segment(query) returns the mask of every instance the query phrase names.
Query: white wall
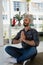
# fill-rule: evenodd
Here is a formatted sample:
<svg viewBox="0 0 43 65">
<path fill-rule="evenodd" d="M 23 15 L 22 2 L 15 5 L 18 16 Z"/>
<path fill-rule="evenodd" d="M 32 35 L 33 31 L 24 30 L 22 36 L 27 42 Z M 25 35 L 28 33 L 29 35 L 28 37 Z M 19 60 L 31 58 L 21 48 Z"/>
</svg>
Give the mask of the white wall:
<svg viewBox="0 0 43 65">
<path fill-rule="evenodd" d="M 2 15 L 2 0 L 0 0 L 0 45 L 3 45 L 3 26 Z"/>
</svg>

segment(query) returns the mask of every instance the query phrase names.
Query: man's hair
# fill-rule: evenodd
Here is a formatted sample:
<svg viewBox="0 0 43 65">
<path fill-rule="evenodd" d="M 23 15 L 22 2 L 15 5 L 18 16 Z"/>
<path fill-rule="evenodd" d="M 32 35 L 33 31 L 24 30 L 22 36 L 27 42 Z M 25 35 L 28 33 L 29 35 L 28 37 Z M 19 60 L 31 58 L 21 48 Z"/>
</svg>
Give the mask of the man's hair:
<svg viewBox="0 0 43 65">
<path fill-rule="evenodd" d="M 33 15 L 29 14 L 30 15 L 26 14 L 24 16 L 24 20 L 26 18 L 30 19 L 30 22 L 33 22 Z"/>
</svg>

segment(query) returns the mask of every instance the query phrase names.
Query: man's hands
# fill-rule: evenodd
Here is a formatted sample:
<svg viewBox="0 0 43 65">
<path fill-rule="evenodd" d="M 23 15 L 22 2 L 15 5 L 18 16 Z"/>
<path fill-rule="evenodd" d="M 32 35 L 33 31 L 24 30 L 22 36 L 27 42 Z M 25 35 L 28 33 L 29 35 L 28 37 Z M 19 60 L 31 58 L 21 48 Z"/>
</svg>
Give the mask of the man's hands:
<svg viewBox="0 0 43 65">
<path fill-rule="evenodd" d="M 18 40 L 14 39 L 12 40 L 12 44 L 17 44 L 23 41 L 23 39 L 24 41 L 26 37 L 25 36 L 24 31 L 22 31 L 20 37 L 20 39 Z"/>
<path fill-rule="evenodd" d="M 26 37 L 24 33 L 24 31 L 22 31 L 21 33 L 20 40 L 19 38 L 20 42 L 21 42 L 26 39 Z"/>
</svg>

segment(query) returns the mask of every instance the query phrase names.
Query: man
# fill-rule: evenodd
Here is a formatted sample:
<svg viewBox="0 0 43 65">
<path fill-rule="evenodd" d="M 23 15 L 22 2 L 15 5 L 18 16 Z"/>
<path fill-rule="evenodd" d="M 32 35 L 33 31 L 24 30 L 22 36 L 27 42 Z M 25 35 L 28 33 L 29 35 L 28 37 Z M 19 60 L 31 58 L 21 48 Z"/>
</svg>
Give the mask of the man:
<svg viewBox="0 0 43 65">
<path fill-rule="evenodd" d="M 15 58 L 16 58 L 17 62 L 18 63 L 23 62 L 28 59 L 32 59 L 36 56 L 37 52 L 36 46 L 37 47 L 39 44 L 39 40 L 38 33 L 34 28 L 33 30 L 30 26 L 31 20 L 32 19 L 30 15 L 25 15 L 23 22 L 24 27 L 21 31 L 20 29 L 20 33 L 19 31 L 18 33 L 14 39 L 12 40 L 12 44 L 16 44 L 21 43 L 22 44 L 22 48 L 18 48 L 10 46 L 7 46 L 5 49 L 7 53 Z M 14 62 L 15 62 L 15 61 L 14 60 Z"/>
</svg>

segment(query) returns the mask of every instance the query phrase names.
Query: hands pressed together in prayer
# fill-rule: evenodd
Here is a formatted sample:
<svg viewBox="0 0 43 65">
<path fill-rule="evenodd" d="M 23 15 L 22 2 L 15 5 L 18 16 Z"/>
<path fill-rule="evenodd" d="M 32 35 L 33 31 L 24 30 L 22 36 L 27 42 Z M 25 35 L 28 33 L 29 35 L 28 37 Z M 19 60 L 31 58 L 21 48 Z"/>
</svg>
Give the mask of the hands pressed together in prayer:
<svg viewBox="0 0 43 65">
<path fill-rule="evenodd" d="M 25 33 L 24 35 L 24 31 L 21 32 L 20 40 L 19 38 L 20 42 L 21 42 L 25 40 L 26 38 Z"/>
</svg>

